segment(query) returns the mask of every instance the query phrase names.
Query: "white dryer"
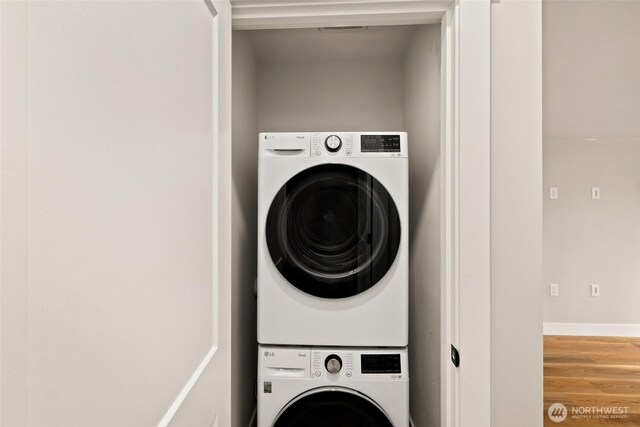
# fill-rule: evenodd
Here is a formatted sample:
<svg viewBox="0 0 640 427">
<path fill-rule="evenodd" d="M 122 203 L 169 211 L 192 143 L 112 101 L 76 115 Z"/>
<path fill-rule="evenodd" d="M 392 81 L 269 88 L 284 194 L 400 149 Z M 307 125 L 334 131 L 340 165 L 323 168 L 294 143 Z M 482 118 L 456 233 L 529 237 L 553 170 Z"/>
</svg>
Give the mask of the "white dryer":
<svg viewBox="0 0 640 427">
<path fill-rule="evenodd" d="M 408 343 L 408 174 L 407 135 L 403 132 L 325 132 L 321 133 L 263 133 L 259 134 L 258 209 L 258 278 L 257 282 L 258 342 L 262 344 L 292 345 L 363 346 L 405 347 Z"/>
<path fill-rule="evenodd" d="M 259 346 L 257 391 L 258 395 L 257 427 L 405 427 L 409 426 L 409 392 L 408 359 L 406 349 L 368 349 L 289 347 Z"/>
</svg>

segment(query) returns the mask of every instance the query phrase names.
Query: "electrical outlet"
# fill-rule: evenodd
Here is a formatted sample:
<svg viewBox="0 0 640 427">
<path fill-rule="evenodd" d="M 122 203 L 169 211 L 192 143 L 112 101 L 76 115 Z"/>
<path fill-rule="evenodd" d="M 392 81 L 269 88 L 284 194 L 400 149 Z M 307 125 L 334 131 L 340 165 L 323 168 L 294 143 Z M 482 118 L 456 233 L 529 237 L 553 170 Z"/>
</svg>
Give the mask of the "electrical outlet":
<svg viewBox="0 0 640 427">
<path fill-rule="evenodd" d="M 591 284 L 591 297 L 599 297 L 600 295 L 600 285 L 598 284 Z"/>
<path fill-rule="evenodd" d="M 556 187 L 550 187 L 549 192 L 549 198 L 553 200 L 558 199 L 558 188 Z"/>
<path fill-rule="evenodd" d="M 555 297 L 559 296 L 559 285 L 557 284 L 552 283 L 549 287 L 549 295 L 553 297 Z"/>
<path fill-rule="evenodd" d="M 591 192 L 592 199 L 597 200 L 595 199 L 600 199 L 600 188 L 598 187 L 592 187 Z"/>
</svg>

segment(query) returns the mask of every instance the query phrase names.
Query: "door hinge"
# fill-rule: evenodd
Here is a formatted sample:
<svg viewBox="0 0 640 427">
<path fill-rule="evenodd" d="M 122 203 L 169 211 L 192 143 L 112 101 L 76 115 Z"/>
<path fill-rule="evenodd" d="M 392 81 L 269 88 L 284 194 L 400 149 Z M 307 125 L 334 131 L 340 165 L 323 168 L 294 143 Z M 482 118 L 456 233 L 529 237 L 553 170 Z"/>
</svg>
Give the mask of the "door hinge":
<svg viewBox="0 0 640 427">
<path fill-rule="evenodd" d="M 451 345 L 451 361 L 456 368 L 459 367 L 460 363 L 460 356 L 459 352 L 455 346 Z"/>
</svg>

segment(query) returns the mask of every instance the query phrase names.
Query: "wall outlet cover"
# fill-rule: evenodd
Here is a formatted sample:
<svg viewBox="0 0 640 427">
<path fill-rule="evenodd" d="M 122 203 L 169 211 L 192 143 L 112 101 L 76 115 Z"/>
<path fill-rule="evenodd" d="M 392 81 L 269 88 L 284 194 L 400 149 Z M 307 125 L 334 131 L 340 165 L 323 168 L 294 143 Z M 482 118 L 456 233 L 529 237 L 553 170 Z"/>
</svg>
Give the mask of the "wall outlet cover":
<svg viewBox="0 0 640 427">
<path fill-rule="evenodd" d="M 559 296 L 559 285 L 557 284 L 552 283 L 549 287 L 549 295 L 553 297 L 555 297 Z"/>
<path fill-rule="evenodd" d="M 556 187 L 550 187 L 549 194 L 550 199 L 554 200 L 557 199 L 558 199 L 558 188 Z"/>
</svg>

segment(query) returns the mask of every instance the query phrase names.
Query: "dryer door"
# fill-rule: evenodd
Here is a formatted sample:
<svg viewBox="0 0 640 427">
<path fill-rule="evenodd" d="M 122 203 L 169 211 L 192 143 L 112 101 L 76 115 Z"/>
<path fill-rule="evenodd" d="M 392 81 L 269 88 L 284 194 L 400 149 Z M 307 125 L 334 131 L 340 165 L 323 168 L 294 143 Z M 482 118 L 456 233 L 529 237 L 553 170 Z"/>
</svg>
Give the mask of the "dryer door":
<svg viewBox="0 0 640 427">
<path fill-rule="evenodd" d="M 392 424 L 382 408 L 372 400 L 363 394 L 350 389 L 338 387 L 325 387 L 311 390 L 296 397 L 282 410 L 276 419 L 273 427 L 392 427 Z"/>
<path fill-rule="evenodd" d="M 266 224 L 266 239 L 270 255 L 276 267 L 289 283 L 304 292 L 321 298 L 343 298 L 356 295 L 374 286 L 387 272 L 395 260 L 400 242 L 400 220 L 397 208 L 391 196 L 381 183 L 363 170 L 343 164 L 323 164 L 305 170 L 290 179 L 277 193 L 268 212 Z"/>
</svg>

